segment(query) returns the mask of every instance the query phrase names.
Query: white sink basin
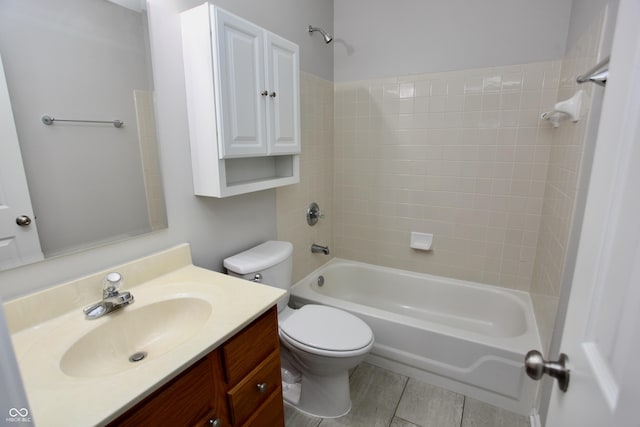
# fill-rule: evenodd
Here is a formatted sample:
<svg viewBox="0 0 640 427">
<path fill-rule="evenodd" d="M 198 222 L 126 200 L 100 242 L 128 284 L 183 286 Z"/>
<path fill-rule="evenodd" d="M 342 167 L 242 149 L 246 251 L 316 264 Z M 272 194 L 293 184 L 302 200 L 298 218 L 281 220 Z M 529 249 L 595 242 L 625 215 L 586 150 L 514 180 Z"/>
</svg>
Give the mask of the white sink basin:
<svg viewBox="0 0 640 427">
<path fill-rule="evenodd" d="M 190 339 L 206 323 L 212 312 L 211 304 L 203 299 L 188 297 L 160 301 L 137 308 L 134 304 L 118 311 L 105 315 L 106 320 L 79 338 L 64 353 L 60 361 L 60 368 L 64 374 L 74 377 L 99 377 L 117 373 L 139 366 L 164 354 Z M 142 359 L 138 361 L 130 361 L 131 356 Z"/>
</svg>

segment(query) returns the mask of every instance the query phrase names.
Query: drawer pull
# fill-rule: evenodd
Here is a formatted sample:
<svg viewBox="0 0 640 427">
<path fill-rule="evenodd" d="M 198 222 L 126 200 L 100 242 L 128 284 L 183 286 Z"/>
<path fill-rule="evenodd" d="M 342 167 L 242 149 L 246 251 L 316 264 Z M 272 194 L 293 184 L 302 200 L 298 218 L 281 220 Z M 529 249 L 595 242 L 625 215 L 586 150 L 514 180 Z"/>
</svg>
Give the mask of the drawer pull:
<svg viewBox="0 0 640 427">
<path fill-rule="evenodd" d="M 220 418 L 211 418 L 209 421 L 209 425 L 212 427 L 220 427 L 222 426 L 222 422 Z"/>
<path fill-rule="evenodd" d="M 260 383 L 256 385 L 259 392 L 261 394 L 266 392 L 268 388 L 268 387 L 267 383 Z"/>
</svg>

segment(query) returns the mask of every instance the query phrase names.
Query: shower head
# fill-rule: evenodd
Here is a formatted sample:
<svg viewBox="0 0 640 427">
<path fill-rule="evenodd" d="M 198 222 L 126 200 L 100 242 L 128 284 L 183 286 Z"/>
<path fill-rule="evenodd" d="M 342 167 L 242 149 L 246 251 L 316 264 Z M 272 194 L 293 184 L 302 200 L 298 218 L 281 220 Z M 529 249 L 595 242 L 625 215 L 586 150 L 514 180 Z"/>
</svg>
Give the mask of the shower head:
<svg viewBox="0 0 640 427">
<path fill-rule="evenodd" d="M 323 37 L 326 44 L 327 44 L 331 43 L 333 39 L 332 36 L 322 29 L 318 27 L 314 27 L 310 25 L 308 27 L 308 33 L 312 33 L 316 31 L 321 33 Z"/>
</svg>

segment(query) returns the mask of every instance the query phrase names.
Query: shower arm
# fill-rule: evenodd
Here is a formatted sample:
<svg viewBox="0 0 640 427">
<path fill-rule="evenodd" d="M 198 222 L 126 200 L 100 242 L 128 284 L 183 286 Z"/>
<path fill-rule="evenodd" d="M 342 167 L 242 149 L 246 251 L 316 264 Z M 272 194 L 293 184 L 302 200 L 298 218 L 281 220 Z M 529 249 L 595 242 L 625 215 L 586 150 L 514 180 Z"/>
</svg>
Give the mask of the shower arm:
<svg viewBox="0 0 640 427">
<path fill-rule="evenodd" d="M 331 35 L 330 35 L 320 27 L 314 27 L 310 25 L 309 25 L 307 29 L 310 34 L 316 31 L 321 33 L 324 39 L 325 43 L 329 44 L 330 43 L 331 43 L 333 39 Z"/>
</svg>

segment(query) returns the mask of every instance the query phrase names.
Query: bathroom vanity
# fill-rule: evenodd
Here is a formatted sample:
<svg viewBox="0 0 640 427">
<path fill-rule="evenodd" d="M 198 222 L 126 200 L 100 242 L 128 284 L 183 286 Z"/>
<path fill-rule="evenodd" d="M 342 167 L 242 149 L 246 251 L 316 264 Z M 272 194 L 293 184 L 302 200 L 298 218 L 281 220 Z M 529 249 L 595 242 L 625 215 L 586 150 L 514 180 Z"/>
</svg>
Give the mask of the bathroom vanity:
<svg viewBox="0 0 640 427">
<path fill-rule="evenodd" d="M 113 422 L 110 426 L 172 425 L 207 426 L 259 426 L 272 427 L 284 425 L 284 420 L 280 368 L 279 342 L 277 330 L 277 313 L 274 307 L 240 332 L 194 364 L 184 372 Z"/>
<path fill-rule="evenodd" d="M 284 291 L 193 266 L 187 244 L 4 303 L 4 309 L 34 422 L 39 426 L 79 425 L 137 425 L 268 426 L 284 425 L 276 305 Z M 121 290 L 130 292 L 135 298 L 134 303 L 95 319 L 87 320 L 82 309 L 99 301 L 102 296 L 102 282 L 106 273 L 118 271 L 125 280 Z"/>
</svg>

